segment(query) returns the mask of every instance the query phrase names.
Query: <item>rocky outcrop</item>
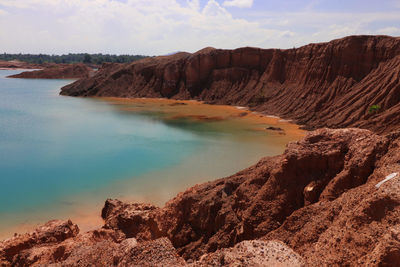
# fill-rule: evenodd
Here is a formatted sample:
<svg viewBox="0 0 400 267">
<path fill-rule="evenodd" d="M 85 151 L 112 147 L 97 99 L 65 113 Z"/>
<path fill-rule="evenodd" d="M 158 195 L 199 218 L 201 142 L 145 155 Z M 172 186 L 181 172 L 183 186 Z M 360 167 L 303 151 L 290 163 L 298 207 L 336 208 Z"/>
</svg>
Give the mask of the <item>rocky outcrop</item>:
<svg viewBox="0 0 400 267">
<path fill-rule="evenodd" d="M 122 231 L 127 237 L 134 237 L 139 240 L 150 240 L 165 236 L 158 227 L 156 215 L 161 209 L 149 204 L 127 203 L 117 200 L 108 199 L 105 203 L 105 205 L 102 210 L 102 217 L 105 221 L 104 228 Z"/>
<path fill-rule="evenodd" d="M 167 203 L 165 207 L 145 214 L 144 218 L 154 218 L 151 225 L 156 221 L 155 233 L 167 236 L 179 253 L 187 260 L 204 260 L 201 256 L 214 251 L 223 253 L 225 247 L 231 247 L 244 240 L 262 239 L 267 241 L 274 240 L 281 240 L 303 257 L 307 266 L 341 266 L 345 265 L 360 266 L 394 266 L 398 263 L 400 210 L 400 177 L 396 175 L 378 188 L 377 184 L 391 174 L 400 173 L 400 133 L 395 133 L 385 136 L 378 136 L 367 130 L 353 129 L 342 129 L 336 130 L 322 129 L 311 133 L 303 140 L 289 144 L 284 154 L 280 156 L 265 158 L 255 165 L 230 177 L 192 187 Z M 213 261 L 222 256 L 210 256 L 208 258 Z M 119 203 L 129 207 L 135 209 L 135 205 Z"/>
<path fill-rule="evenodd" d="M 47 63 L 43 64 L 39 64 L 29 63 L 21 61 L 15 60 L 10 61 L 6 61 L 0 60 L 0 69 L 40 69 L 44 67 L 45 66 L 50 65 Z"/>
<path fill-rule="evenodd" d="M 388 141 L 383 137 L 373 135 L 370 131 L 354 129 L 336 130 L 321 129 L 310 134 L 302 141 L 290 143 L 284 154 L 280 156 L 265 158 L 255 165 L 230 177 L 199 185 L 189 189 L 166 204 L 160 216 L 161 227 L 184 258 L 198 258 L 203 254 L 220 248 L 232 246 L 240 241 L 259 238 L 279 228 L 293 212 L 314 203 L 331 202 L 347 191 L 365 184 L 375 168 L 376 161 L 387 152 Z"/>
<path fill-rule="evenodd" d="M 154 266 L 170 265 L 181 266 L 261 266 L 265 265 L 290 266 L 399 266 L 400 252 L 400 131 L 382 136 L 360 129 L 321 129 L 310 133 L 303 140 L 290 143 L 282 155 L 263 159 L 255 165 L 232 176 L 192 187 L 172 199 L 162 209 L 148 204 L 126 203 L 116 200 L 107 200 L 102 212 L 105 223 L 102 229 L 78 235 L 76 226 L 70 222 L 51 222 L 34 233 L 15 237 L 0 243 L 0 262 L 6 266 L 11 265 L 60 264 L 64 266 L 114 265 L 119 266 L 135 265 Z"/>
<path fill-rule="evenodd" d="M 51 221 L 40 227 L 34 232 L 22 235 L 17 235 L 10 239 L 4 241 L 0 243 L 0 263 L 2 264 L 9 263 L 20 264 L 20 260 L 26 253 L 26 251 L 34 247 L 39 247 L 45 245 L 56 244 L 65 240 L 69 238 L 74 237 L 79 233 L 79 229 L 77 225 L 72 223 L 71 221 L 61 221 L 55 220 Z"/>
<path fill-rule="evenodd" d="M 224 249 L 219 250 L 213 253 L 203 255 L 200 260 L 188 265 L 193 267 L 200 266 L 269 266 L 292 267 L 300 267 L 305 266 L 303 258 L 282 242 L 276 241 L 267 241 L 254 240 L 250 241 L 244 241 L 239 243 L 232 248 Z"/>
<path fill-rule="evenodd" d="M 0 266 L 185 266 L 185 260 L 178 255 L 168 238 L 161 238 L 144 242 L 139 242 L 134 238 L 128 238 L 119 232 L 105 229 L 101 229 L 77 235 L 79 230 L 76 225 L 68 221 L 52 221 L 41 227 L 29 234 L 22 235 L 18 235 L 8 240 L 0 242 Z"/>
<path fill-rule="evenodd" d="M 371 129 L 379 133 L 387 133 L 400 127 L 400 38 L 384 36 L 351 36 L 326 43 L 311 44 L 295 49 L 262 49 L 249 47 L 230 50 L 207 48 L 193 54 L 181 53 L 170 56 L 148 58 L 128 64 L 108 66 L 89 79 L 83 79 L 62 88 L 61 95 L 78 96 L 149 97 L 163 97 L 179 99 L 197 99 L 210 103 L 248 106 L 254 110 L 294 120 L 308 129 L 324 127 L 336 128 L 341 127 L 358 127 Z M 372 105 L 378 105 L 380 110 L 369 110 Z"/>
<path fill-rule="evenodd" d="M 54 64 L 40 70 L 30 71 L 23 72 L 15 75 L 8 76 L 8 78 L 24 78 L 37 79 L 35 78 L 42 79 L 72 79 L 87 78 L 91 77 L 95 73 L 93 69 L 85 65 L 86 64 Z"/>
</svg>

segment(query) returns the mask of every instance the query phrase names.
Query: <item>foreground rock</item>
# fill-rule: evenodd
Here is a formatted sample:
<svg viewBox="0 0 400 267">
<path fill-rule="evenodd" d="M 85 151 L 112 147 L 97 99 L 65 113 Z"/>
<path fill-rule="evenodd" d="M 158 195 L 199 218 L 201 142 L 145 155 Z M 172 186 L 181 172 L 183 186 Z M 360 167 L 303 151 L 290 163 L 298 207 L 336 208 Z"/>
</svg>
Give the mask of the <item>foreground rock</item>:
<svg viewBox="0 0 400 267">
<path fill-rule="evenodd" d="M 49 79 L 71 79 L 88 78 L 94 75 L 94 70 L 84 64 L 54 64 L 40 70 L 30 71 L 23 72 L 19 74 L 8 76 L 10 78 L 28 78 Z"/>
<path fill-rule="evenodd" d="M 379 133 L 387 133 L 400 127 L 400 38 L 384 36 L 351 36 L 326 43 L 311 44 L 295 49 L 280 50 L 276 49 L 241 48 L 233 50 L 207 48 L 193 54 L 183 53 L 167 56 L 149 58 L 128 64 L 110 65 L 101 69 L 94 77 L 78 81 L 61 89 L 61 95 L 78 96 L 145 97 L 163 97 L 179 99 L 197 99 L 210 103 L 248 106 L 253 110 L 277 115 L 283 118 L 292 119 L 310 129 L 325 127 L 335 128 L 342 127 L 358 127 L 371 129 Z M 379 108 L 375 110 L 369 110 L 374 105 Z"/>
<path fill-rule="evenodd" d="M 52 221 L 41 227 L 31 233 L 15 237 L 0 243 L 0 266 L 109 266 L 183 266 L 187 263 L 176 252 L 169 239 L 164 238 L 138 243 L 135 238 L 126 238 L 123 234 L 109 230 L 101 229 L 77 235 L 79 228 L 69 221 Z"/>
<path fill-rule="evenodd" d="M 400 258 L 400 131 L 381 137 L 367 130 L 355 129 L 321 129 L 310 133 L 303 140 L 289 144 L 284 154 L 263 159 L 255 165 L 232 176 L 192 187 L 171 200 L 162 208 L 146 204 L 126 203 L 116 200 L 107 200 L 102 212 L 105 224 L 102 229 L 78 235 L 69 233 L 62 238 L 36 238 L 44 235 L 39 233 L 29 235 L 21 241 L 19 236 L 0 243 L 0 257 L 5 265 L 60 264 L 64 266 L 114 265 L 175 266 L 189 265 L 198 266 L 398 266 Z"/>
<path fill-rule="evenodd" d="M 12 263 L 15 265 L 20 264 L 25 261 L 20 258 L 24 258 L 27 254 L 27 250 L 28 251 L 32 249 L 37 250 L 37 246 L 38 247 L 57 244 L 65 240 L 76 236 L 79 232 L 78 226 L 74 224 L 70 221 L 51 221 L 40 227 L 35 231 L 31 233 L 22 235 L 17 235 L 10 239 L 4 241 L 0 243 L 0 263 L 4 264 L 7 263 Z"/>
<path fill-rule="evenodd" d="M 304 259 L 299 255 L 283 243 L 276 241 L 265 241 L 253 240 L 251 241 L 244 241 L 236 245 L 232 248 L 219 250 L 213 253 L 203 255 L 200 260 L 190 265 L 191 266 L 259 266 L 292 267 L 298 267 L 305 266 Z"/>
<path fill-rule="evenodd" d="M 149 204 L 125 203 L 118 200 L 114 200 L 108 199 L 102 211 L 102 217 L 105 221 L 104 228 L 117 230 L 123 232 L 126 237 L 134 237 L 139 240 L 150 240 L 165 236 L 161 231 L 158 226 L 156 215 L 161 209 Z"/>
</svg>

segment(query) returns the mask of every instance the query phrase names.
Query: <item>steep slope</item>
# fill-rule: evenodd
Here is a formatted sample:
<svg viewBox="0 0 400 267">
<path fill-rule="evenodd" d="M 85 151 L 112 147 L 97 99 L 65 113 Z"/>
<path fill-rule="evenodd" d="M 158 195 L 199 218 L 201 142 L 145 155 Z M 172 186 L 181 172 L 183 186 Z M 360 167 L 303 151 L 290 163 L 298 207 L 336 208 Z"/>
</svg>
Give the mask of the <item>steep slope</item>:
<svg viewBox="0 0 400 267">
<path fill-rule="evenodd" d="M 196 99 L 212 103 L 248 106 L 255 110 L 295 120 L 298 124 L 304 124 L 307 129 L 314 129 L 320 127 L 342 127 L 355 126 L 372 129 L 379 133 L 386 132 L 399 126 L 400 108 L 399 101 L 400 89 L 399 85 L 400 65 L 400 38 L 384 36 L 351 36 L 326 43 L 311 44 L 295 49 L 282 50 L 276 49 L 241 48 L 234 50 L 226 50 L 207 48 L 193 54 L 179 53 L 171 56 L 150 58 L 129 64 L 108 66 L 102 69 L 92 78 L 80 80 L 61 89 L 61 95 L 80 96 L 149 97 L 164 97 L 182 99 Z M 371 105 L 378 105 L 382 108 L 375 114 L 369 114 L 368 110 Z M 390 122 L 390 126 L 384 127 L 378 125 L 384 122 Z"/>
<path fill-rule="evenodd" d="M 71 79 L 84 78 L 88 78 L 94 74 L 94 70 L 84 64 L 54 64 L 40 70 L 30 71 L 23 72 L 15 75 L 8 76 L 8 78 L 28 78 L 35 79 L 33 78 L 44 79 Z"/>
<path fill-rule="evenodd" d="M 198 266 L 243 266 L 247 262 L 249 266 L 265 265 L 292 266 L 397 266 L 400 261 L 400 131 L 381 137 L 367 130 L 354 129 L 320 129 L 310 133 L 301 141 L 290 143 L 283 155 L 264 158 L 255 165 L 232 176 L 192 187 L 170 200 L 162 209 L 148 204 L 126 203 L 116 200 L 107 200 L 102 212 L 105 223 L 102 229 L 80 234 L 77 226 L 68 221 L 52 221 L 30 234 L 16 236 L 0 243 L 0 265 L 9 266 L 47 265 L 64 266 L 125 266 L 129 265 Z"/>
<path fill-rule="evenodd" d="M 105 228 L 119 230 L 128 236 L 140 239 L 156 239 L 162 236 L 167 236 L 179 253 L 186 259 L 201 259 L 200 262 L 219 257 L 209 253 L 227 247 L 231 247 L 244 240 L 260 239 L 267 240 L 281 240 L 303 257 L 308 266 L 398 266 L 400 259 L 400 131 L 384 136 L 378 136 L 367 130 L 353 129 L 321 129 L 310 133 L 301 141 L 290 143 L 283 155 L 265 158 L 255 165 L 232 176 L 192 187 L 171 200 L 161 209 L 154 207 L 150 209 L 140 205 L 108 200 L 103 210 L 105 221 Z"/>
</svg>

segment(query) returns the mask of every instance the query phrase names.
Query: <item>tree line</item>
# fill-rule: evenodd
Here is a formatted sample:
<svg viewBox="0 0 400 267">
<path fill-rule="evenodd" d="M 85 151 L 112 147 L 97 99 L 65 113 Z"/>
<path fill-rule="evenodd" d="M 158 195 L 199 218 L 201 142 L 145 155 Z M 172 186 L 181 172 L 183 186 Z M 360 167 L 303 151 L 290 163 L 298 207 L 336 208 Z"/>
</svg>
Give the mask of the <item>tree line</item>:
<svg viewBox="0 0 400 267">
<path fill-rule="evenodd" d="M 80 63 L 101 64 L 105 62 L 120 63 L 126 63 L 145 58 L 147 56 L 139 55 L 115 55 L 105 54 L 97 53 L 99 54 L 76 53 L 72 53 L 61 55 L 32 54 L 12 54 L 4 53 L 0 55 L 0 60 L 9 61 L 13 60 L 17 60 L 25 62 L 38 64 L 47 63 Z"/>
</svg>

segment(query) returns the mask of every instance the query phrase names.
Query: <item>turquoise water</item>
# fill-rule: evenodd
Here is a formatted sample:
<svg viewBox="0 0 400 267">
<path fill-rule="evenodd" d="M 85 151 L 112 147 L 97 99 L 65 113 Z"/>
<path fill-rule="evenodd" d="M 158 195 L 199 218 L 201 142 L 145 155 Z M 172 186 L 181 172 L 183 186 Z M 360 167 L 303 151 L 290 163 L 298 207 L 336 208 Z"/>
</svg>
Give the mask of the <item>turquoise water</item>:
<svg viewBox="0 0 400 267">
<path fill-rule="evenodd" d="M 58 96 L 59 88 L 71 82 L 67 80 L 40 80 L 8 79 L 3 77 L 18 72 L 1 70 L 0 86 L 0 213 L 22 210 L 45 203 L 63 195 L 85 191 L 94 186 L 104 185 L 117 177 L 122 178 L 135 174 L 139 175 L 147 171 L 162 168 L 176 163 L 202 145 L 202 140 L 190 133 L 149 120 L 143 117 L 113 112 L 112 107 L 104 103 L 83 99 Z"/>
<path fill-rule="evenodd" d="M 181 181 L 187 177 L 200 176 L 210 178 L 219 175 L 228 175 L 254 161 L 262 155 L 268 154 L 265 146 L 252 142 L 240 142 L 234 139 L 235 131 L 223 132 L 211 123 L 193 123 L 186 121 L 164 121 L 158 111 L 140 113 L 121 111 L 105 101 L 91 99 L 64 97 L 58 95 L 60 88 L 72 80 L 9 79 L 4 77 L 21 71 L 15 70 L 0 70 L 0 209 L 1 227 L 5 228 L 20 223 L 39 222 L 48 218 L 38 216 L 44 207 L 59 211 L 63 209 L 69 196 L 84 195 L 89 192 L 101 199 L 114 196 L 111 192 L 126 189 L 126 180 L 133 190 L 125 190 L 139 194 L 141 190 L 148 190 L 150 195 L 162 191 L 143 186 L 148 178 L 149 183 L 157 181 L 157 187 L 170 185 L 179 184 L 190 185 L 191 181 Z M 280 146 L 270 150 L 271 155 L 278 153 L 284 148 Z M 163 178 L 160 174 L 164 170 L 169 170 L 169 174 Z M 157 173 L 157 178 L 152 179 L 150 173 Z M 180 172 L 180 176 L 173 170 L 175 166 Z M 184 170 L 191 164 L 196 167 Z M 176 193 L 170 190 L 168 197 Z M 233 156 L 239 150 L 241 155 Z M 73 204 L 80 207 L 79 201 Z M 221 162 L 216 164 L 218 158 Z"/>
</svg>

